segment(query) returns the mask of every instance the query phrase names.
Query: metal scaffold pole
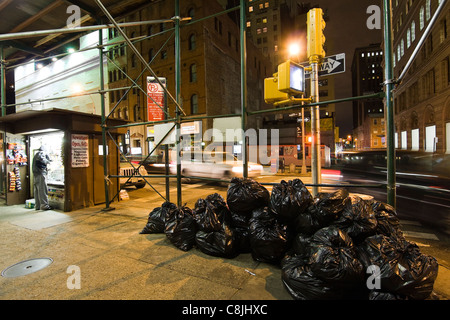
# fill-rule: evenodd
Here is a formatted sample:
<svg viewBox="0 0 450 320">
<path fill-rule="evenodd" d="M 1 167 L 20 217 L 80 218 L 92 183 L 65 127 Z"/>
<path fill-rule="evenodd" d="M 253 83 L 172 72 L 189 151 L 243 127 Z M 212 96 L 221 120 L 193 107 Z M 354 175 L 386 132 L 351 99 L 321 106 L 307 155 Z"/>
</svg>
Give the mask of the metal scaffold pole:
<svg viewBox="0 0 450 320">
<path fill-rule="evenodd" d="M 392 62 L 392 41 L 391 18 L 391 0 L 383 0 L 384 14 L 384 46 L 385 68 L 385 80 L 386 110 L 385 109 L 387 125 L 386 131 L 387 141 L 387 203 L 396 208 L 396 197 L 395 154 L 394 131 L 395 133 L 394 122 L 394 106 L 392 89 L 394 89 L 393 69 Z"/>
<path fill-rule="evenodd" d="M 248 177 L 248 157 L 247 142 L 245 134 L 247 117 L 246 105 L 247 101 L 247 90 L 246 85 L 247 81 L 246 64 L 246 35 L 245 31 L 246 25 L 246 11 L 245 0 L 240 0 L 240 48 L 241 70 L 241 116 L 242 140 L 243 145 L 242 150 L 243 173 L 243 177 L 246 178 Z"/>
<path fill-rule="evenodd" d="M 321 184 L 321 167 L 320 144 L 320 111 L 319 106 L 311 106 L 311 127 L 312 137 L 311 160 L 311 164 L 312 180 L 315 185 Z M 311 96 L 314 102 L 319 102 L 319 95 L 318 74 L 319 62 L 315 58 L 311 60 Z M 312 187 L 312 193 L 315 197 L 320 191 L 320 188 L 317 186 Z"/>
<path fill-rule="evenodd" d="M 105 107 L 104 75 L 103 54 L 103 46 L 102 48 L 103 40 L 103 34 L 102 30 L 99 30 L 99 67 L 100 85 L 101 117 L 102 141 L 104 176 L 105 200 L 105 208 L 101 210 L 106 211 L 112 210 L 115 208 L 110 207 L 109 190 L 108 182 L 107 177 L 108 177 L 107 156 L 106 126 Z"/>
<path fill-rule="evenodd" d="M 175 65 L 175 93 L 177 105 L 176 108 L 176 143 L 177 165 L 176 169 L 177 177 L 177 205 L 180 206 L 182 205 L 182 198 L 181 175 L 181 153 L 181 140 L 180 142 L 181 134 L 180 130 L 181 128 L 180 113 L 179 104 L 181 100 L 181 77 L 180 72 L 181 68 L 180 43 L 180 13 L 179 0 L 175 0 Z"/>
</svg>

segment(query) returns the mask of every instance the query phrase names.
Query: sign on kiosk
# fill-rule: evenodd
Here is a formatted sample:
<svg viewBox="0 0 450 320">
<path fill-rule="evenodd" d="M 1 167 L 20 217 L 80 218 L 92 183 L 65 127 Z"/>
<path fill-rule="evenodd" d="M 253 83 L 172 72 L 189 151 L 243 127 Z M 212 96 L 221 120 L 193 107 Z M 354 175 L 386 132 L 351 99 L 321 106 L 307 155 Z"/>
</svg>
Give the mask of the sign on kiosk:
<svg viewBox="0 0 450 320">
<path fill-rule="evenodd" d="M 164 120 L 164 94 L 165 96 L 164 90 L 162 87 L 154 77 L 147 77 L 147 103 L 148 121 L 155 121 Z M 160 82 L 166 87 L 166 78 L 159 78 Z"/>
</svg>

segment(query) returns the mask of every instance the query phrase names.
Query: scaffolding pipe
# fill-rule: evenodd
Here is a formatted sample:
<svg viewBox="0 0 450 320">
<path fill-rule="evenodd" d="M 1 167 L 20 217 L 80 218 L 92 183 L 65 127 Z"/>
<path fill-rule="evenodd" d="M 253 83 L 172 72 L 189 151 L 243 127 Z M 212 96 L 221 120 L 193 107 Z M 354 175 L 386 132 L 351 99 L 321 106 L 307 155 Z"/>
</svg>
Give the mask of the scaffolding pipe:
<svg viewBox="0 0 450 320">
<path fill-rule="evenodd" d="M 105 103 L 104 80 L 103 55 L 103 49 L 99 47 L 99 69 L 101 97 L 101 122 L 102 136 L 103 146 L 102 144 L 103 152 L 104 179 L 105 197 L 105 208 L 101 211 L 109 211 L 115 209 L 110 206 L 109 193 L 109 189 L 107 175 L 108 175 L 107 156 L 106 133 L 106 129 L 104 125 L 105 121 Z M 102 44 L 103 40 L 103 32 L 99 31 L 99 44 Z"/>
<path fill-rule="evenodd" d="M 368 99 L 375 98 L 380 98 L 378 99 L 384 98 L 385 93 L 384 92 L 380 92 L 378 93 L 360 96 L 346 98 L 331 100 L 319 102 L 310 103 L 302 105 L 302 107 L 320 106 L 325 105 L 338 103 L 351 101 Z M 298 104 L 286 107 L 284 107 L 268 109 L 253 111 L 248 112 L 248 115 L 252 115 L 264 113 L 277 112 L 298 109 L 299 105 L 296 105 Z"/>
<path fill-rule="evenodd" d="M 248 177 L 248 161 L 247 138 L 244 134 L 246 129 L 247 119 L 247 113 L 246 109 L 247 99 L 247 79 L 246 62 L 247 58 L 246 53 L 246 35 L 245 31 L 246 27 L 246 0 L 240 0 L 240 50 L 241 72 L 241 126 L 243 137 L 242 136 L 243 145 L 242 150 L 243 172 L 243 177 L 246 178 Z"/>
<path fill-rule="evenodd" d="M 181 123 L 179 101 L 181 101 L 181 66 L 180 43 L 180 28 L 179 19 L 175 19 L 175 84 L 176 106 L 176 149 L 177 159 L 176 163 L 177 185 L 177 205 L 180 207 L 182 204 L 182 198 L 181 175 L 181 153 Z M 179 4 L 179 0 L 175 0 L 175 17 L 179 18 L 180 10 Z"/>
<path fill-rule="evenodd" d="M 396 168 L 395 157 L 394 130 L 395 132 L 394 123 L 394 112 L 393 91 L 394 87 L 392 57 L 392 40 L 391 17 L 391 0 L 383 0 L 384 12 L 384 43 L 385 75 L 385 79 L 386 109 L 387 129 L 386 127 L 387 145 L 387 203 L 395 208 L 396 206 L 396 179 L 395 172 Z"/>
<path fill-rule="evenodd" d="M 157 24 L 162 23 L 173 22 L 173 19 L 163 19 L 161 20 L 153 20 L 147 21 L 133 22 L 113 24 L 109 24 L 89 26 L 70 28 L 51 29 L 13 33 L 4 34 L 0 35 L 0 41 L 20 39 L 27 38 L 44 36 L 49 35 L 56 34 L 77 33 L 89 31 L 94 31 L 102 29 L 116 28 L 137 26 L 151 24 Z"/>
</svg>

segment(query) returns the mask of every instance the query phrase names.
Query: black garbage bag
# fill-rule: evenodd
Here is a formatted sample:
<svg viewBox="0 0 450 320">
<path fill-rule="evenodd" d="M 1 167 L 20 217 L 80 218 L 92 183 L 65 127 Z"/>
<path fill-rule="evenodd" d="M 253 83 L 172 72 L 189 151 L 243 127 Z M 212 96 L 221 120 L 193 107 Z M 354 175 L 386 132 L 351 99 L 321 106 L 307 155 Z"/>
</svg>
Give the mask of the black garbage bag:
<svg viewBox="0 0 450 320">
<path fill-rule="evenodd" d="M 322 226 L 326 226 L 338 218 L 342 212 L 347 206 L 350 201 L 348 191 L 345 189 L 340 189 L 336 191 L 331 193 L 324 193 L 324 192 L 317 194 L 314 199 L 314 203 L 317 209 L 317 218 L 319 219 Z"/>
<path fill-rule="evenodd" d="M 229 224 L 231 221 L 231 214 L 225 201 L 220 194 L 215 193 L 210 195 L 208 195 L 205 200 L 201 198 L 196 201 L 195 207 L 193 211 L 194 217 L 197 224 L 199 230 L 207 232 L 218 231 L 222 230 L 222 223 L 225 219 Z"/>
<path fill-rule="evenodd" d="M 292 222 L 298 215 L 304 213 L 313 202 L 313 197 L 309 191 L 300 179 L 296 179 L 287 181 L 283 180 L 278 184 L 273 187 L 270 199 L 270 204 L 273 211 L 277 214 L 277 218 L 280 222 L 287 223 Z"/>
<path fill-rule="evenodd" d="M 375 234 L 375 230 L 377 226 L 377 220 L 372 208 L 371 203 L 355 195 L 351 195 L 345 209 L 341 213 L 337 220 L 331 223 L 350 235 L 354 242 L 358 243 L 362 241 L 367 237 Z"/>
<path fill-rule="evenodd" d="M 222 222 L 222 226 L 220 231 L 205 231 L 199 230 L 196 234 L 195 239 L 197 247 L 204 253 L 209 255 L 218 257 L 231 258 L 237 255 L 237 251 L 235 245 L 234 232 L 226 222 Z"/>
<path fill-rule="evenodd" d="M 176 205 L 170 202 L 164 202 L 161 207 L 154 208 L 150 213 L 148 217 L 148 220 L 146 225 L 140 233 L 142 234 L 164 233 L 165 229 L 165 221 L 166 211 L 176 209 Z"/>
<path fill-rule="evenodd" d="M 364 283 L 364 277 L 363 264 L 359 261 L 351 238 L 347 233 L 334 226 L 330 226 L 321 229 L 314 234 L 309 241 L 310 251 L 310 257 L 309 262 L 314 275 L 327 283 L 336 287 L 346 288 L 348 292 L 361 288 Z"/>
<path fill-rule="evenodd" d="M 380 287 L 377 291 L 381 291 L 404 296 L 414 300 L 422 300 L 428 298 L 432 292 L 434 283 L 438 273 L 438 265 L 437 261 L 434 257 L 421 253 L 417 245 L 406 240 L 395 237 L 389 237 L 382 235 L 375 235 L 365 239 L 357 248 L 358 257 L 366 269 L 370 266 L 378 266 L 379 272 Z"/>
<path fill-rule="evenodd" d="M 297 300 L 339 300 L 344 298 L 344 292 L 342 288 L 334 286 L 327 282 L 317 277 L 311 269 L 311 266 L 303 255 L 287 255 L 281 260 L 282 281 L 287 290 L 292 297 Z"/>
<path fill-rule="evenodd" d="M 308 207 L 308 209 L 295 217 L 294 221 L 288 226 L 292 226 L 294 228 L 295 232 L 310 236 L 320 229 L 327 225 L 323 223 L 319 213 L 319 211 L 316 205 L 313 204 Z"/>
<path fill-rule="evenodd" d="M 392 301 L 397 300 L 408 300 L 407 297 L 400 295 L 394 294 L 387 292 L 371 291 L 369 294 L 368 299 L 371 300 L 388 300 Z"/>
<path fill-rule="evenodd" d="M 197 226 L 191 209 L 185 206 L 178 208 L 172 208 L 166 212 L 165 223 L 165 230 L 164 232 L 171 243 L 178 248 L 184 251 L 189 251 L 195 244 L 195 237 L 197 230 Z"/>
<path fill-rule="evenodd" d="M 251 251 L 250 239 L 249 224 L 249 217 L 231 212 L 231 226 L 234 232 L 235 246 L 236 250 L 240 253 L 250 253 Z"/>
<path fill-rule="evenodd" d="M 375 232 L 377 234 L 381 234 L 387 236 L 394 236 L 403 237 L 403 234 L 400 228 L 400 222 L 395 209 L 391 205 L 381 202 L 372 199 L 371 203 L 375 216 L 377 220 L 377 226 Z"/>
<path fill-rule="evenodd" d="M 285 253 L 288 247 L 288 240 L 287 227 L 281 224 L 277 221 L 275 213 L 270 209 L 272 208 L 266 206 L 255 210 L 252 212 L 252 216 L 249 221 L 250 239 L 251 250 L 252 258 L 257 261 L 275 264 L 279 264 Z"/>
<path fill-rule="evenodd" d="M 298 255 L 302 255 L 309 258 L 310 254 L 310 249 L 311 239 L 312 237 L 303 233 L 297 233 L 294 237 L 291 248 L 293 252 L 293 254 Z"/>
<path fill-rule="evenodd" d="M 243 215 L 250 217 L 253 210 L 264 206 L 268 206 L 270 201 L 270 193 L 265 187 L 256 181 L 250 178 L 238 178 L 234 177 L 230 183 L 227 192 L 227 203 L 229 208 L 233 213 Z"/>
<path fill-rule="evenodd" d="M 196 233 L 195 240 L 197 247 L 203 252 L 209 255 L 224 257 L 231 257 L 235 255 L 236 250 L 234 236 L 234 232 L 231 227 L 231 214 L 225 201 L 221 195 L 216 193 L 208 196 L 204 199 L 199 199 L 196 203 L 194 211 L 195 220 L 198 227 L 198 232 Z"/>
</svg>

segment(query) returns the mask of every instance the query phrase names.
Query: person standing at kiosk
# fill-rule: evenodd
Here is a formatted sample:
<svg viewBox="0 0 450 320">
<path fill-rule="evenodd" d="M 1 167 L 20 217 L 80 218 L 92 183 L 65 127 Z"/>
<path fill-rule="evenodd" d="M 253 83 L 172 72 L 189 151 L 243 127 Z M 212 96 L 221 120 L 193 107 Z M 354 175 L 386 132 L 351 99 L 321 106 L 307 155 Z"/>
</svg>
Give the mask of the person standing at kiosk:
<svg viewBox="0 0 450 320">
<path fill-rule="evenodd" d="M 48 200 L 47 177 L 48 170 L 47 165 L 52 161 L 46 152 L 46 148 L 43 144 L 38 150 L 33 159 L 32 169 L 34 176 L 34 187 L 35 209 L 38 210 L 52 210 L 53 208 L 49 205 Z"/>
</svg>

